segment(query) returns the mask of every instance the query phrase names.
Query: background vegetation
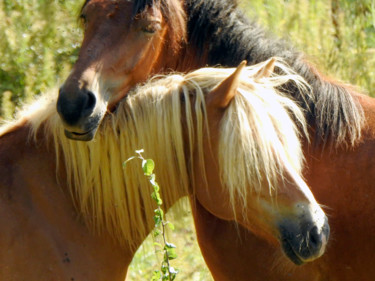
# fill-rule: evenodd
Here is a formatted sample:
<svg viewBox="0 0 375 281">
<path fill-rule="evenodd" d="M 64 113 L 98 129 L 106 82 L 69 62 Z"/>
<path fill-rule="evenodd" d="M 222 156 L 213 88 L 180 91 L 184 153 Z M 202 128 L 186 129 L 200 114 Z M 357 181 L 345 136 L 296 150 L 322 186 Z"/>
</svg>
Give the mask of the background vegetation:
<svg viewBox="0 0 375 281">
<path fill-rule="evenodd" d="M 55 86 L 66 77 L 77 56 L 81 39 L 81 33 L 76 16 L 83 1 L 67 0 L 54 0 L 50 1 L 42 0 L 0 0 L 0 116 L 7 118 L 11 117 L 15 109 L 21 102 L 29 100 L 34 95 L 43 92 L 47 89 Z"/>
<path fill-rule="evenodd" d="M 49 88 L 56 87 L 64 80 L 76 58 L 82 36 L 79 24 L 76 19 L 82 1 L 70 0 L 0 0 L 0 118 L 11 118 L 16 108 L 31 98 Z M 275 34 L 293 42 L 300 49 L 307 53 L 322 70 L 334 77 L 358 85 L 370 93 L 375 93 L 375 0 L 241 0 L 241 6 L 249 16 L 269 29 Z M 183 220 L 174 222 L 177 228 L 170 240 L 177 244 L 179 257 L 173 266 L 182 269 L 177 280 L 212 280 L 199 253 L 190 215 L 186 214 Z M 156 259 L 149 240 L 149 246 L 140 249 L 131 266 L 128 280 L 147 280 L 159 263 Z"/>
</svg>

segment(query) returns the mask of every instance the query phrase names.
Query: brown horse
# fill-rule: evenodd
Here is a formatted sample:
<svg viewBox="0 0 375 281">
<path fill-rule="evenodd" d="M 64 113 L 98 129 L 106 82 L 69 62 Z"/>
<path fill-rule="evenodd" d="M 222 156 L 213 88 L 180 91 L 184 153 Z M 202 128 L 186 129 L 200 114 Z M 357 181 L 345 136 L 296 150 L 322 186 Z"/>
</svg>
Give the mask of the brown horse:
<svg viewBox="0 0 375 281">
<path fill-rule="evenodd" d="M 265 77 L 272 66 L 272 61 L 266 65 L 243 69 L 244 64 L 236 71 L 225 69 L 202 69 L 184 76 L 173 75 L 150 82 L 130 93 L 126 100 L 119 103 L 115 112 L 105 116 L 93 142 L 75 142 L 66 138 L 55 108 L 56 98 L 44 96 L 20 113 L 20 118 L 0 128 L 0 222 L 2 226 L 0 234 L 0 280 L 124 280 L 127 268 L 137 248 L 153 228 L 153 211 L 156 207 L 150 195 L 150 188 L 139 166 L 131 163 L 123 171 L 121 163 L 141 147 L 158 163 L 156 172 L 166 210 L 180 198 L 187 195 L 197 198 L 203 207 L 224 220 L 236 220 L 247 229 L 251 229 L 275 244 L 280 239 L 287 254 L 296 261 L 313 260 L 323 254 L 329 233 L 327 219 L 302 178 L 302 153 L 295 119 L 303 129 L 306 125 L 303 114 L 294 102 L 280 94 L 276 89 L 292 79 L 297 86 L 304 88 L 302 80 L 292 75 Z"/>
<path fill-rule="evenodd" d="M 61 88 L 57 107 L 66 129 L 66 136 L 75 139 L 88 140 L 92 138 L 105 111 L 113 109 L 120 98 L 127 94 L 127 90 L 149 75 L 170 70 L 186 71 L 207 65 L 217 65 L 234 66 L 244 59 L 253 64 L 273 56 L 281 57 L 312 86 L 313 94 L 309 97 L 304 96 L 291 84 L 284 86 L 283 92 L 296 99 L 305 112 L 310 128 L 311 142 L 305 142 L 304 153 L 307 163 L 305 177 L 317 198 L 327 207 L 333 232 L 333 236 L 327 254 L 316 262 L 298 268 L 286 260 L 280 253 L 278 246 L 260 238 L 257 234 L 214 216 L 197 201 L 194 215 L 198 238 L 206 261 L 215 279 L 222 280 L 372 280 L 375 275 L 375 258 L 372 254 L 375 250 L 375 209 L 374 205 L 375 191 L 372 187 L 375 180 L 374 144 L 375 137 L 374 100 L 357 92 L 355 88 L 329 79 L 320 73 L 298 52 L 282 41 L 271 38 L 259 27 L 249 22 L 237 7 L 235 0 L 145 0 L 131 1 L 87 0 L 82 7 L 81 15 L 85 28 L 84 38 L 79 58 L 71 74 Z"/>
</svg>

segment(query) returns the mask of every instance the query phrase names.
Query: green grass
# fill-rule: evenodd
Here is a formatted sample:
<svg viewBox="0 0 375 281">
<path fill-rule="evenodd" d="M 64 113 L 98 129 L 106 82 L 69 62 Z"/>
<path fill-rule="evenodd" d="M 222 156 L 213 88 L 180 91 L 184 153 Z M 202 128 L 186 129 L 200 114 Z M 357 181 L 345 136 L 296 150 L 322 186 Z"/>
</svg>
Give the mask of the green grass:
<svg viewBox="0 0 375 281">
<path fill-rule="evenodd" d="M 246 13 L 269 29 L 274 34 L 294 43 L 298 48 L 306 53 L 325 73 L 361 87 L 370 93 L 375 93 L 375 0 L 242 0 L 241 5 Z M 1 0 L 0 8 L 0 118 L 11 118 L 15 109 L 35 95 L 57 86 L 65 79 L 77 57 L 82 34 L 76 19 L 82 1 L 70 0 Z M 179 257 L 173 266 L 181 270 L 176 280 L 212 280 L 200 255 L 190 214 L 186 214 L 182 219 L 174 222 L 176 229 L 171 235 L 170 241 L 176 244 Z M 154 252 L 151 237 L 136 253 L 129 272 L 129 280 L 148 280 L 153 270 L 158 268 L 160 262 Z"/>
<path fill-rule="evenodd" d="M 15 108 L 25 101 L 27 102 L 33 95 L 41 93 L 63 81 L 77 57 L 82 35 L 76 19 L 81 1 L 69 0 L 61 1 L 23 0 L 1 0 L 0 5 L 0 104 L 0 116 L 7 118 L 11 117 Z"/>
<path fill-rule="evenodd" d="M 273 33 L 290 41 L 305 53 L 309 55 L 310 59 L 317 64 L 322 71 L 334 77 L 359 86 L 370 94 L 375 93 L 375 0 L 283 0 L 278 1 L 272 0 L 254 0 L 250 1 L 242 1 L 242 6 L 248 15 L 269 28 Z"/>
</svg>

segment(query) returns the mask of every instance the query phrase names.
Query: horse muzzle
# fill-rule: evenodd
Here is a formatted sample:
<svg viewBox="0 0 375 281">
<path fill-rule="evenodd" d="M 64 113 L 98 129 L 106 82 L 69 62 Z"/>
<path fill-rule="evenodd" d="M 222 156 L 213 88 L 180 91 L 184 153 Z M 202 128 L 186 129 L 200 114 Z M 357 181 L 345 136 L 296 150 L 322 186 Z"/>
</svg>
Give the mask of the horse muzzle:
<svg viewBox="0 0 375 281">
<path fill-rule="evenodd" d="M 296 220 L 283 219 L 279 225 L 280 241 L 283 251 L 290 260 L 297 265 L 301 265 L 307 262 L 310 262 L 318 258 L 324 254 L 328 240 L 329 240 L 330 230 L 327 217 L 325 217 L 323 224 L 319 226 L 310 219 L 303 218 Z"/>
<path fill-rule="evenodd" d="M 69 91 L 63 87 L 60 88 L 59 95 L 57 102 L 57 111 L 62 121 L 64 128 L 65 136 L 71 140 L 89 141 L 93 139 L 96 133 L 98 127 L 105 113 L 105 106 L 103 106 L 104 110 L 97 104 L 95 95 L 91 92 L 85 89 L 77 89 L 74 91 Z"/>
</svg>

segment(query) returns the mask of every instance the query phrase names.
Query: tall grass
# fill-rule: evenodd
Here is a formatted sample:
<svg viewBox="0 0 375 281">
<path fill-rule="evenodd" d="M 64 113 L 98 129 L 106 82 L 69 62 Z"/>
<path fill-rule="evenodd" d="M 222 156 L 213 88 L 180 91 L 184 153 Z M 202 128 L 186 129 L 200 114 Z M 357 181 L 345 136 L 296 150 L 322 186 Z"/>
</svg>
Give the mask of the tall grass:
<svg viewBox="0 0 375 281">
<path fill-rule="evenodd" d="M 309 55 L 311 60 L 317 64 L 325 73 L 342 80 L 360 86 L 370 94 L 375 94 L 375 0 L 247 0 L 240 1 L 244 10 L 249 16 L 268 28 L 273 33 L 290 41 L 300 50 Z"/>
<path fill-rule="evenodd" d="M 252 18 L 263 25 L 274 34 L 292 42 L 310 57 L 320 68 L 330 75 L 359 86 L 371 93 L 375 93 L 375 0 L 240 0 L 242 9 Z M 76 19 L 82 1 L 72 0 L 0 0 L 0 118 L 9 118 L 13 115 L 15 108 L 35 95 L 60 84 L 67 75 L 77 57 L 82 34 Z M 177 268 L 182 269 L 177 280 L 212 280 L 199 253 L 191 219 L 188 214 L 181 220 L 175 222 L 176 230 L 171 238 L 180 250 Z M 155 256 L 152 252 L 152 246 L 139 249 L 130 268 L 129 280 L 148 280 L 159 261 L 155 260 Z M 152 245 L 152 238 L 147 243 Z"/>
<path fill-rule="evenodd" d="M 54 86 L 65 77 L 76 59 L 81 39 L 81 32 L 76 20 L 76 16 L 82 1 L 69 0 L 61 1 L 54 0 L 50 1 L 38 0 L 1 0 L 0 6 L 0 116 L 8 118 L 13 114 L 15 107 L 20 105 L 21 101 L 26 101 L 35 94 L 39 94 Z"/>
</svg>

